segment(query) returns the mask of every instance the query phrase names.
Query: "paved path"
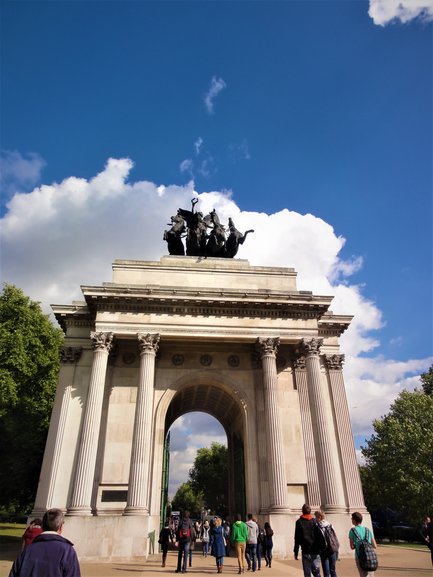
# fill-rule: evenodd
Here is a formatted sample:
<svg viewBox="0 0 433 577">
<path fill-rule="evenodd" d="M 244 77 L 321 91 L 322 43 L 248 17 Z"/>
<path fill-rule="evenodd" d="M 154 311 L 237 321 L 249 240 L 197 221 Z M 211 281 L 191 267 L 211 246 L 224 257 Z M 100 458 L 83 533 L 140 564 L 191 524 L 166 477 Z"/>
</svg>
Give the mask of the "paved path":
<svg viewBox="0 0 433 577">
<path fill-rule="evenodd" d="M 376 573 L 376 577 L 433 577 L 433 570 L 428 549 L 419 550 L 388 546 L 380 546 L 378 551 L 380 567 Z M 175 575 L 177 552 L 169 552 L 167 566 L 162 569 L 159 555 L 151 556 L 146 563 L 81 563 L 82 577 L 150 577 L 154 575 L 159 577 Z M 270 569 L 263 566 L 259 577 L 303 577 L 300 561 L 274 561 Z M 193 566 L 188 572 L 189 577 L 217 574 L 213 557 L 202 558 L 201 554 L 197 552 L 193 559 Z M 358 577 L 353 558 L 349 557 L 337 561 L 337 577 Z M 7 577 L 14 557 L 14 552 L 2 548 L 0 559 L 0 577 Z M 233 576 L 237 575 L 237 563 L 235 557 L 227 557 L 225 561 L 223 573 Z M 250 575 L 249 571 L 246 576 Z"/>
</svg>

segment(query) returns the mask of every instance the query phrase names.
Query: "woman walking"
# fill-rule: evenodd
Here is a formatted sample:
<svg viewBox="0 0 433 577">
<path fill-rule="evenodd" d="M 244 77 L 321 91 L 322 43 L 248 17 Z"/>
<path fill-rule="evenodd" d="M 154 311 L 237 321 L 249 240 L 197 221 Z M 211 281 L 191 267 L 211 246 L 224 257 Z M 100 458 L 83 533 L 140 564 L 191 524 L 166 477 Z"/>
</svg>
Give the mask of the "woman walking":
<svg viewBox="0 0 433 577">
<path fill-rule="evenodd" d="M 267 567 L 271 568 L 272 559 L 273 539 L 273 535 L 274 533 L 269 523 L 265 521 L 264 528 L 265 533 L 264 538 L 264 555 Z"/>
<path fill-rule="evenodd" d="M 169 527 L 169 521 L 167 520 L 164 525 L 160 532 L 158 542 L 160 544 L 162 552 L 162 567 L 165 567 L 166 563 L 167 554 L 169 546 L 169 542 L 173 542 L 173 535 L 171 530 Z"/>
<path fill-rule="evenodd" d="M 222 520 L 218 517 L 213 525 L 210 530 L 209 534 L 211 550 L 216 559 L 217 572 L 222 573 L 223 569 L 226 541 L 225 543 L 224 532 L 222 525 Z"/>
</svg>

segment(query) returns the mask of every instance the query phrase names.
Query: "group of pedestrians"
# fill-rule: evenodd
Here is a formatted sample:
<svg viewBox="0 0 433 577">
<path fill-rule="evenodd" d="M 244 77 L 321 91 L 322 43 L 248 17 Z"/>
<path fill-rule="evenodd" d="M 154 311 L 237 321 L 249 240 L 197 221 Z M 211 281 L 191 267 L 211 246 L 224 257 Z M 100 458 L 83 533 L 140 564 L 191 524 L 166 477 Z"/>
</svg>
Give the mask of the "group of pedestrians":
<svg viewBox="0 0 433 577">
<path fill-rule="evenodd" d="M 160 533 L 158 541 L 162 550 L 162 566 L 165 567 L 168 550 L 170 543 L 174 543 L 178 550 L 176 573 L 187 573 L 192 564 L 192 551 L 197 538 L 201 539 L 203 547 L 203 558 L 212 555 L 215 559 L 217 573 L 223 573 L 224 558 L 229 555 L 230 545 L 235 549 L 240 573 L 244 573 L 246 568 L 254 572 L 261 569 L 262 559 L 265 559 L 266 566 L 271 567 L 272 560 L 273 534 L 271 526 L 267 522 L 262 529 L 253 515 L 249 514 L 246 522 L 242 521 L 241 515 L 237 515 L 236 520 L 231 526 L 219 517 L 214 517 L 210 523 L 206 520 L 200 525 L 191 520 L 189 512 L 185 512 L 174 531 L 170 528 L 168 520 Z"/>
<path fill-rule="evenodd" d="M 273 538 L 273 530 L 267 521 L 262 529 L 257 522 L 257 519 L 250 513 L 247 517 L 247 521 L 243 523 L 241 514 L 236 515 L 236 521 L 233 523 L 231 531 L 231 542 L 235 549 L 238 565 L 238 574 L 245 573 L 245 566 L 247 566 L 247 570 L 254 572 L 261 569 L 261 561 L 264 557 L 267 567 L 271 567 L 272 560 Z"/>
<path fill-rule="evenodd" d="M 193 522 L 187 510 L 174 531 L 167 521 L 160 533 L 158 541 L 162 550 L 162 566 L 165 567 L 170 542 L 178 546 L 177 573 L 186 573 L 192 564 L 192 553 L 196 539 L 201 538 L 204 558 L 211 554 L 215 559 L 217 573 L 223 573 L 224 559 L 229 553 L 229 544 L 235 549 L 239 574 L 261 570 L 263 558 L 268 568 L 272 566 L 273 530 L 267 521 L 262 528 L 253 515 L 249 513 L 245 522 L 239 513 L 231 526 L 217 517 L 203 523 Z M 33 520 L 23 535 L 22 552 L 13 565 L 8 577 L 30 577 L 65 576 L 80 577 L 80 568 L 72 542 L 62 536 L 64 516 L 60 509 L 49 509 L 42 518 Z M 322 568 L 323 577 L 337 577 L 336 564 L 338 557 L 339 541 L 331 524 L 326 520 L 324 512 L 320 510 L 312 514 L 310 505 L 303 504 L 302 515 L 296 520 L 294 538 L 294 558 L 298 561 L 300 550 L 304 577 L 320 577 Z M 355 561 L 360 577 L 374 577 L 374 565 L 377 561 L 375 550 L 377 545 L 372 532 L 362 524 L 362 513 L 354 512 L 351 517 L 353 526 L 348 535 L 350 547 L 355 553 Z M 433 564 L 433 524 L 431 518 L 426 517 L 422 529 L 423 538 L 431 551 Z M 369 560 L 372 566 L 367 567 Z"/>
<path fill-rule="evenodd" d="M 336 562 L 338 558 L 339 542 L 333 527 L 326 519 L 323 511 L 316 511 L 313 517 L 309 504 L 304 504 L 302 508 L 302 514 L 296 522 L 295 531 L 294 557 L 298 561 L 299 549 L 301 549 L 301 554 L 304 577 L 320 577 L 322 567 L 323 577 L 337 577 L 336 568 Z M 360 577 L 374 577 L 374 571 L 377 564 L 377 558 L 374 551 L 377 547 L 373 534 L 368 528 L 362 525 L 362 513 L 354 512 L 351 517 L 353 526 L 348 533 L 350 548 L 355 551 L 355 562 Z"/>
</svg>

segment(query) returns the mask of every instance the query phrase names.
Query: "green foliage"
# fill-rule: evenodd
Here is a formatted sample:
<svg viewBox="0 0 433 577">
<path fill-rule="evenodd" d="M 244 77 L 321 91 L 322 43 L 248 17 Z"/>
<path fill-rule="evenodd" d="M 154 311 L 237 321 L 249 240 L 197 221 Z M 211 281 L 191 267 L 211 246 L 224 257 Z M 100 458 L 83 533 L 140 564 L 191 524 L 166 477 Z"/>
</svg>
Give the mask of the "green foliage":
<svg viewBox="0 0 433 577">
<path fill-rule="evenodd" d="M 403 391 L 392 405 L 389 413 L 381 419 L 374 421 L 373 425 L 375 432 L 367 442 L 366 447 L 362 447 L 362 453 L 366 461 L 366 466 L 361 468 L 361 475 L 367 507 L 371 510 L 390 508 L 399 512 L 409 521 L 417 523 L 429 512 L 433 511 L 433 397 L 416 390 L 412 392 Z"/>
<path fill-rule="evenodd" d="M 10 511 L 23 511 L 31 507 L 35 495 L 56 386 L 59 368 L 59 347 L 63 340 L 63 333 L 52 325 L 48 316 L 43 314 L 39 304 L 30 300 L 21 290 L 12 285 L 5 284 L 0 299 L 0 437 L 2 441 L 0 445 L 0 506 Z"/>
<path fill-rule="evenodd" d="M 228 450 L 224 445 L 217 443 L 212 443 L 211 448 L 202 448 L 197 451 L 197 455 L 193 467 L 189 472 L 191 485 L 194 490 L 203 494 L 206 507 L 223 518 L 227 517 L 228 511 Z"/>
<path fill-rule="evenodd" d="M 190 511 L 191 517 L 200 517 L 204 502 L 202 493 L 195 491 L 192 486 L 190 480 L 180 486 L 176 493 L 171 505 L 171 510 L 184 512 L 186 510 Z"/>
<path fill-rule="evenodd" d="M 427 372 L 420 375 L 420 379 L 422 383 L 422 387 L 425 394 L 428 395 L 433 396 L 433 365 L 432 365 Z"/>
</svg>

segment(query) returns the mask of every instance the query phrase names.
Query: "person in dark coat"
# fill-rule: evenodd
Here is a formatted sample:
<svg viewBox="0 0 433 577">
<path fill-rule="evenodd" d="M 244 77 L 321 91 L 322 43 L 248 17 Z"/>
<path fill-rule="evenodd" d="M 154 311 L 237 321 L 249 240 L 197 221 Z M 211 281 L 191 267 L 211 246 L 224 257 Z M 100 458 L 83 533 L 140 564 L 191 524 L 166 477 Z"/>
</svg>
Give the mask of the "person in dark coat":
<svg viewBox="0 0 433 577">
<path fill-rule="evenodd" d="M 191 535 L 193 528 L 193 523 L 190 517 L 189 511 L 185 511 L 183 517 L 180 521 L 176 533 L 176 541 L 178 548 L 178 557 L 176 573 L 187 573 L 187 564 L 189 556 L 189 551 L 191 540 Z"/>
<path fill-rule="evenodd" d="M 158 543 L 160 544 L 162 552 L 162 567 L 165 567 L 166 563 L 167 553 L 168 553 L 169 543 L 174 541 L 172 532 L 169 527 L 169 523 L 168 518 L 160 532 L 159 537 Z"/>
<path fill-rule="evenodd" d="M 217 572 L 221 574 L 223 570 L 224 558 L 226 550 L 226 541 L 224 535 L 224 530 L 222 526 L 222 520 L 218 517 L 211 528 L 209 533 L 211 550 L 216 559 Z"/>
<path fill-rule="evenodd" d="M 319 552 L 326 547 L 326 542 L 311 514 L 311 508 L 308 504 L 304 504 L 302 508 L 302 516 L 296 521 L 295 528 L 295 535 L 294 554 L 295 560 L 298 560 L 299 546 L 302 550 L 302 562 L 304 577 L 320 577 L 320 568 L 321 560 Z"/>
<path fill-rule="evenodd" d="M 15 561 L 8 577 L 81 577 L 80 569 L 78 559 L 72 543 L 61 535 L 64 522 L 64 517 L 63 512 L 59 509 L 50 509 L 44 515 L 42 521 L 42 526 L 43 532 L 34 539 L 31 546 L 25 548 L 21 554 Z"/>
</svg>

